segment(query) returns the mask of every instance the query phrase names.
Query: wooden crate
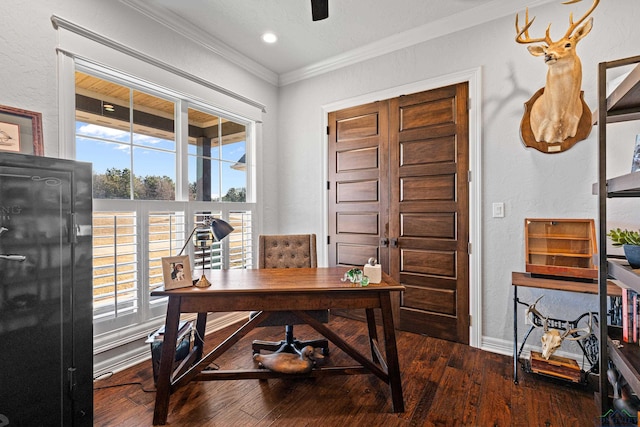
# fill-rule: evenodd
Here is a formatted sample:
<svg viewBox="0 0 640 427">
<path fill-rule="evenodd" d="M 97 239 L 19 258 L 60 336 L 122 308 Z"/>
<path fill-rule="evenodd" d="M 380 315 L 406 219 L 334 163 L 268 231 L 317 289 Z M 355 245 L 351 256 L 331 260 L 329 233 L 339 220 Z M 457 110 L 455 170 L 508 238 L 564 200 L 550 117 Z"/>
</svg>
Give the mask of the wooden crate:
<svg viewBox="0 0 640 427">
<path fill-rule="evenodd" d="M 596 260 L 597 252 L 595 225 L 593 219 L 536 219 L 526 218 L 525 223 L 525 245 L 526 271 L 534 274 L 589 279 L 596 279 L 598 275 Z"/>
<path fill-rule="evenodd" d="M 581 382 L 582 376 L 581 369 L 575 360 L 554 355 L 550 356 L 549 360 L 544 359 L 541 353 L 532 351 L 530 355 L 530 368 L 532 372 L 560 378 L 574 382 Z"/>
</svg>

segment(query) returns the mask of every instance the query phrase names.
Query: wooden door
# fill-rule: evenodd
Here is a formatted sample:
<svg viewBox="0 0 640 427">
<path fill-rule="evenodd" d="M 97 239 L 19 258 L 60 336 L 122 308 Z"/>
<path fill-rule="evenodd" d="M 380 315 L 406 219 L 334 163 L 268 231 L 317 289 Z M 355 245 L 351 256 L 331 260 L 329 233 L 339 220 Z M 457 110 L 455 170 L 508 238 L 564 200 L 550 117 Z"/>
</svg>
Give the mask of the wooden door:
<svg viewBox="0 0 640 427">
<path fill-rule="evenodd" d="M 329 266 L 363 266 L 370 257 L 374 257 L 384 266 L 388 266 L 388 249 L 380 246 L 380 238 L 386 236 L 386 224 L 388 213 L 388 102 L 382 101 L 329 113 L 328 181 L 329 237 Z"/>
<path fill-rule="evenodd" d="M 468 83 L 456 85 L 329 113 L 328 183 L 329 201 L 329 266 L 363 266 L 370 256 L 378 259 L 384 270 L 407 288 L 393 309 L 399 329 L 469 344 L 468 185 Z M 331 312 L 364 320 L 364 313 L 340 310 Z"/>
<path fill-rule="evenodd" d="M 400 329 L 468 344 L 469 340 L 468 183 L 468 83 L 455 85 L 390 100 L 390 187 L 391 193 L 389 226 L 391 275 L 407 287 L 401 298 L 400 317 Z"/>
</svg>

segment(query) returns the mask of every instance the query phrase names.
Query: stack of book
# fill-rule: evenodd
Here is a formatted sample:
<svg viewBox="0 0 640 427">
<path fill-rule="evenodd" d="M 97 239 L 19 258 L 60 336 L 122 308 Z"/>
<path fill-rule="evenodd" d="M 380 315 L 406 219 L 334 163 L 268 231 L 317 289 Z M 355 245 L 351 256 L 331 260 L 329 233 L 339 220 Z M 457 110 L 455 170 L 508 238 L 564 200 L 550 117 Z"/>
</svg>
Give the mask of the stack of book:
<svg viewBox="0 0 640 427">
<path fill-rule="evenodd" d="M 622 341 L 629 343 L 638 343 L 640 334 L 640 310 L 639 306 L 640 300 L 637 292 L 625 286 L 620 285 L 622 291 L 621 302 L 621 317 Z"/>
</svg>

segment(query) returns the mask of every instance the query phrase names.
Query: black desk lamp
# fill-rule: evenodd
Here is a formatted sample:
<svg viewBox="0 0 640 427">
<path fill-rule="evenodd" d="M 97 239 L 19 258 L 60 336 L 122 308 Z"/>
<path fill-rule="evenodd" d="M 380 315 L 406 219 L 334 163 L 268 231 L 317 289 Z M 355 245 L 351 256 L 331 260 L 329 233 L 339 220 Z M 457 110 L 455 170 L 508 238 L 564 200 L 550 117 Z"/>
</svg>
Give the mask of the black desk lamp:
<svg viewBox="0 0 640 427">
<path fill-rule="evenodd" d="M 204 269 L 205 247 L 210 246 L 215 242 L 220 241 L 229 235 L 234 229 L 230 224 L 223 220 L 209 217 L 206 217 L 201 224 L 196 225 L 187 239 L 184 244 L 178 255 L 181 255 L 189 242 L 192 236 L 194 237 L 194 245 L 202 248 L 203 256 L 203 273 L 200 279 L 194 285 L 198 287 L 209 287 L 211 284 L 204 275 Z"/>
</svg>

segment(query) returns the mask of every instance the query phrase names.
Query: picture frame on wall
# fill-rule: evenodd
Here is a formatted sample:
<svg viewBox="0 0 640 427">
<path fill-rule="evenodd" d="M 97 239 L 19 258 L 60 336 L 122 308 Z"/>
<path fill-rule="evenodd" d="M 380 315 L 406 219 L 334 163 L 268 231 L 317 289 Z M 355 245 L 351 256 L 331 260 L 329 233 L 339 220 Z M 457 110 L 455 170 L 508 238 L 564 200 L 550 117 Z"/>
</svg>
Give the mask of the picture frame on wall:
<svg viewBox="0 0 640 427">
<path fill-rule="evenodd" d="M 188 255 L 180 256 L 164 257 L 161 259 L 162 265 L 163 277 L 165 290 L 175 289 L 185 287 L 189 287 L 193 285 L 189 257 Z"/>
<path fill-rule="evenodd" d="M 42 117 L 41 113 L 21 109 L 13 107 L 0 105 L 0 152 L 4 151 L 41 156 L 44 155 L 42 124 Z"/>
<path fill-rule="evenodd" d="M 636 134 L 635 146 L 633 156 L 631 172 L 636 172 L 640 171 L 640 134 L 638 134 L 637 136 Z"/>
</svg>

